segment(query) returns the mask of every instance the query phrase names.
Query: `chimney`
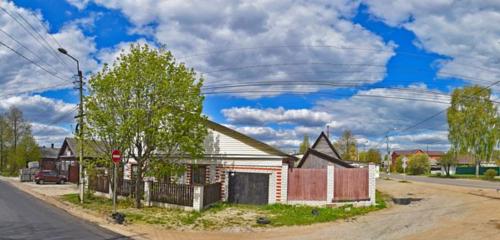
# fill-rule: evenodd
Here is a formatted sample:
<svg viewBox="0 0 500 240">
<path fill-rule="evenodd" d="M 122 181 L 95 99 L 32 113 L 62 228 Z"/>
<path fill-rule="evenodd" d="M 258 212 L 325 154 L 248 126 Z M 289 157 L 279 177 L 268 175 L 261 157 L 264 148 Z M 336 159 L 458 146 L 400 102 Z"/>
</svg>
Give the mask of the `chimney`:
<svg viewBox="0 0 500 240">
<path fill-rule="evenodd" d="M 54 149 L 54 143 L 52 143 L 51 146 L 52 149 Z"/>
</svg>

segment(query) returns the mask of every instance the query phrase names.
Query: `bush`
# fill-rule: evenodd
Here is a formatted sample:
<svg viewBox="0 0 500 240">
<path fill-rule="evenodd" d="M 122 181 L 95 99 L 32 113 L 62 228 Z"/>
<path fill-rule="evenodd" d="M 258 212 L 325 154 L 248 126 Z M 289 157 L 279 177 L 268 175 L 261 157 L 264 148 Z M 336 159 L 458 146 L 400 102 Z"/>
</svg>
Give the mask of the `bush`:
<svg viewBox="0 0 500 240">
<path fill-rule="evenodd" d="M 391 171 L 394 172 L 403 173 L 402 162 L 402 160 L 404 156 L 399 156 L 396 160 L 395 165 L 392 165 L 391 168 L 392 168 Z"/>
<path fill-rule="evenodd" d="M 485 171 L 483 178 L 486 180 L 493 180 L 497 174 L 496 170 L 492 169 L 487 169 L 489 170 Z"/>
<path fill-rule="evenodd" d="M 430 163 L 427 155 L 425 154 L 416 154 L 411 156 L 410 157 L 408 163 L 407 172 L 412 175 L 417 175 L 426 174 L 430 172 Z"/>
</svg>

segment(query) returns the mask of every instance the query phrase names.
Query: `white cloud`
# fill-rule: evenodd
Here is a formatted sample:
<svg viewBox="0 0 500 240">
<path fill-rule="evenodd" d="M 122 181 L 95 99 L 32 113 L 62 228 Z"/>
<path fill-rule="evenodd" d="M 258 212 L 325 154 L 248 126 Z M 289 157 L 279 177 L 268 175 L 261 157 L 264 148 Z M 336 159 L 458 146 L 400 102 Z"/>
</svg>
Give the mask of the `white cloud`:
<svg viewBox="0 0 500 240">
<path fill-rule="evenodd" d="M 384 43 L 382 39 L 350 20 L 356 13 L 358 2 L 338 0 L 334 1 L 232 1 L 226 0 L 210 1 L 135 1 L 95 0 L 97 4 L 121 11 L 134 26 L 130 31 L 148 34 L 157 41 L 165 44 L 181 61 L 185 61 L 197 71 L 205 73 L 206 93 L 234 91 L 249 98 L 257 98 L 263 95 L 275 95 L 288 91 L 299 91 L 313 92 L 333 86 L 318 87 L 300 83 L 313 81 L 353 83 L 354 81 L 377 82 L 385 77 L 385 65 L 393 54 L 394 45 Z M 268 86 L 248 86 L 226 87 L 235 83 L 254 84 L 258 82 L 290 82 L 286 84 Z M 266 90 L 270 92 L 251 93 L 256 90 Z M 212 88 L 224 84 L 225 88 Z M 371 51 L 366 49 L 378 49 L 381 51 Z M 274 67 L 261 67 L 270 65 Z"/>
<path fill-rule="evenodd" d="M 56 146 L 60 146 L 62 143 L 65 137 L 71 136 L 72 134 L 68 129 L 61 127 L 36 123 L 32 123 L 32 132 L 35 139 L 40 146 L 51 146 L 49 145 L 53 144 Z"/>
<path fill-rule="evenodd" d="M 446 112 L 439 114 L 434 118 L 410 129 L 403 130 L 436 113 L 444 110 L 449 105 L 442 102 L 449 102 L 449 97 L 441 96 L 428 96 L 423 91 L 429 91 L 424 85 L 415 85 L 407 88 L 395 90 L 387 89 L 376 89 L 361 91 L 351 97 L 343 99 L 325 99 L 317 101 L 312 109 L 302 109 L 298 110 L 281 108 L 260 109 L 247 107 L 225 109 L 221 111 L 233 129 L 287 150 L 296 150 L 306 133 L 310 138 L 311 142 L 324 130 L 327 123 L 330 127 L 330 134 L 332 141 L 337 140 L 344 130 L 351 130 L 356 138 L 360 148 L 374 148 L 385 149 L 384 135 L 388 132 L 390 136 L 391 148 L 424 148 L 429 144 L 431 150 L 446 150 L 449 146 L 447 138 Z M 427 101 L 423 101 L 400 99 L 410 97 Z M 437 99 L 441 102 L 432 102 Z M 284 123 L 291 126 L 280 125 Z M 302 114 L 294 114 L 298 112 Z"/>
<path fill-rule="evenodd" d="M 447 56 L 452 59 L 441 62 L 440 75 L 445 78 L 451 74 L 463 76 L 472 83 L 484 85 L 489 85 L 500 77 L 498 66 L 500 62 L 500 42 L 498 37 L 500 33 L 500 25 L 496 23 L 500 22 L 500 1 L 486 1 L 432 0 L 383 0 L 381 1 L 365 1 L 369 8 L 369 12 L 389 25 L 402 27 L 415 33 L 417 38 L 415 44 L 425 50 Z M 496 89 L 500 89 L 497 85 Z"/>
<path fill-rule="evenodd" d="M 0 31 L 1 41 L 26 57 L 32 60 L 43 67 L 48 71 L 58 76 L 59 78 L 53 76 L 27 61 L 4 46 L 0 46 L 0 87 L 0 96 L 5 96 L 28 92 L 41 92 L 41 90 L 67 88 L 72 85 L 73 77 L 76 73 L 76 64 L 70 59 L 57 51 L 58 46 L 54 39 L 55 39 L 72 55 L 80 60 L 81 68 L 85 71 L 93 71 L 97 66 L 96 61 L 92 59 L 92 53 L 96 51 L 95 44 L 93 39 L 84 35 L 80 29 L 73 24 L 69 24 L 60 29 L 59 32 L 53 34 L 47 33 L 46 27 L 50 27 L 39 13 L 30 11 L 16 6 L 12 1 L 1 1 L 2 7 L 7 10 L 10 14 L 0 14 L 0 28 L 5 32 L 11 36 L 14 40 L 4 33 Z M 24 17 L 29 24 L 26 24 L 20 16 Z M 36 32 L 33 32 L 32 25 Z M 25 30 L 21 25 L 25 26 Z"/>
<path fill-rule="evenodd" d="M 88 3 L 89 3 L 90 0 L 66 0 L 66 1 L 80 10 L 82 10 L 86 8 Z"/>
<path fill-rule="evenodd" d="M 76 105 L 63 102 L 64 101 L 43 97 L 39 95 L 35 95 L 33 96 L 16 96 L 0 100 L 0 113 L 8 111 L 9 108 L 14 106 L 20 109 L 23 113 L 25 119 L 29 121 L 54 125 L 63 123 L 72 123 L 74 115 L 76 109 Z"/>
<path fill-rule="evenodd" d="M 227 109 L 221 109 L 222 113 L 230 123 L 246 124 L 251 125 L 260 125 L 269 123 L 288 124 L 295 124 L 309 126 L 323 125 L 334 120 L 333 116 L 329 113 L 318 111 L 312 111 L 308 109 L 293 109 L 285 110 L 283 107 L 275 108 L 258 109 L 247 107 L 235 107 Z"/>
</svg>

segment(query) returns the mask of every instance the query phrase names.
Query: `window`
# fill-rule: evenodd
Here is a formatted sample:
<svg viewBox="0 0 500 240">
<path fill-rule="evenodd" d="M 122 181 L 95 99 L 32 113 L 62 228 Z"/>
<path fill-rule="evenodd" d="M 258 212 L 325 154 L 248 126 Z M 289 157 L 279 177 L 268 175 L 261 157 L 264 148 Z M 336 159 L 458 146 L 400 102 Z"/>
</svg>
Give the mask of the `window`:
<svg viewBox="0 0 500 240">
<path fill-rule="evenodd" d="M 206 166 L 194 165 L 191 166 L 192 180 L 192 184 L 205 184 L 206 176 Z"/>
</svg>

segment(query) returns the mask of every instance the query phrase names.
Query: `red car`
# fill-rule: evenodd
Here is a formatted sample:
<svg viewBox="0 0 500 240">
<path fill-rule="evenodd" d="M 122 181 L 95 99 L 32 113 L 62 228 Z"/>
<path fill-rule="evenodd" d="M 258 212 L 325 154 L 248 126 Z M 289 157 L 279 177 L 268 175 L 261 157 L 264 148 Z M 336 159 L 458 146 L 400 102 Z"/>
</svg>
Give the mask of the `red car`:
<svg viewBox="0 0 500 240">
<path fill-rule="evenodd" d="M 54 182 L 58 184 L 63 184 L 67 181 L 67 177 L 63 175 L 59 175 L 56 171 L 48 170 L 42 170 L 35 175 L 35 182 L 38 184 L 42 184 L 46 182 Z"/>
</svg>

